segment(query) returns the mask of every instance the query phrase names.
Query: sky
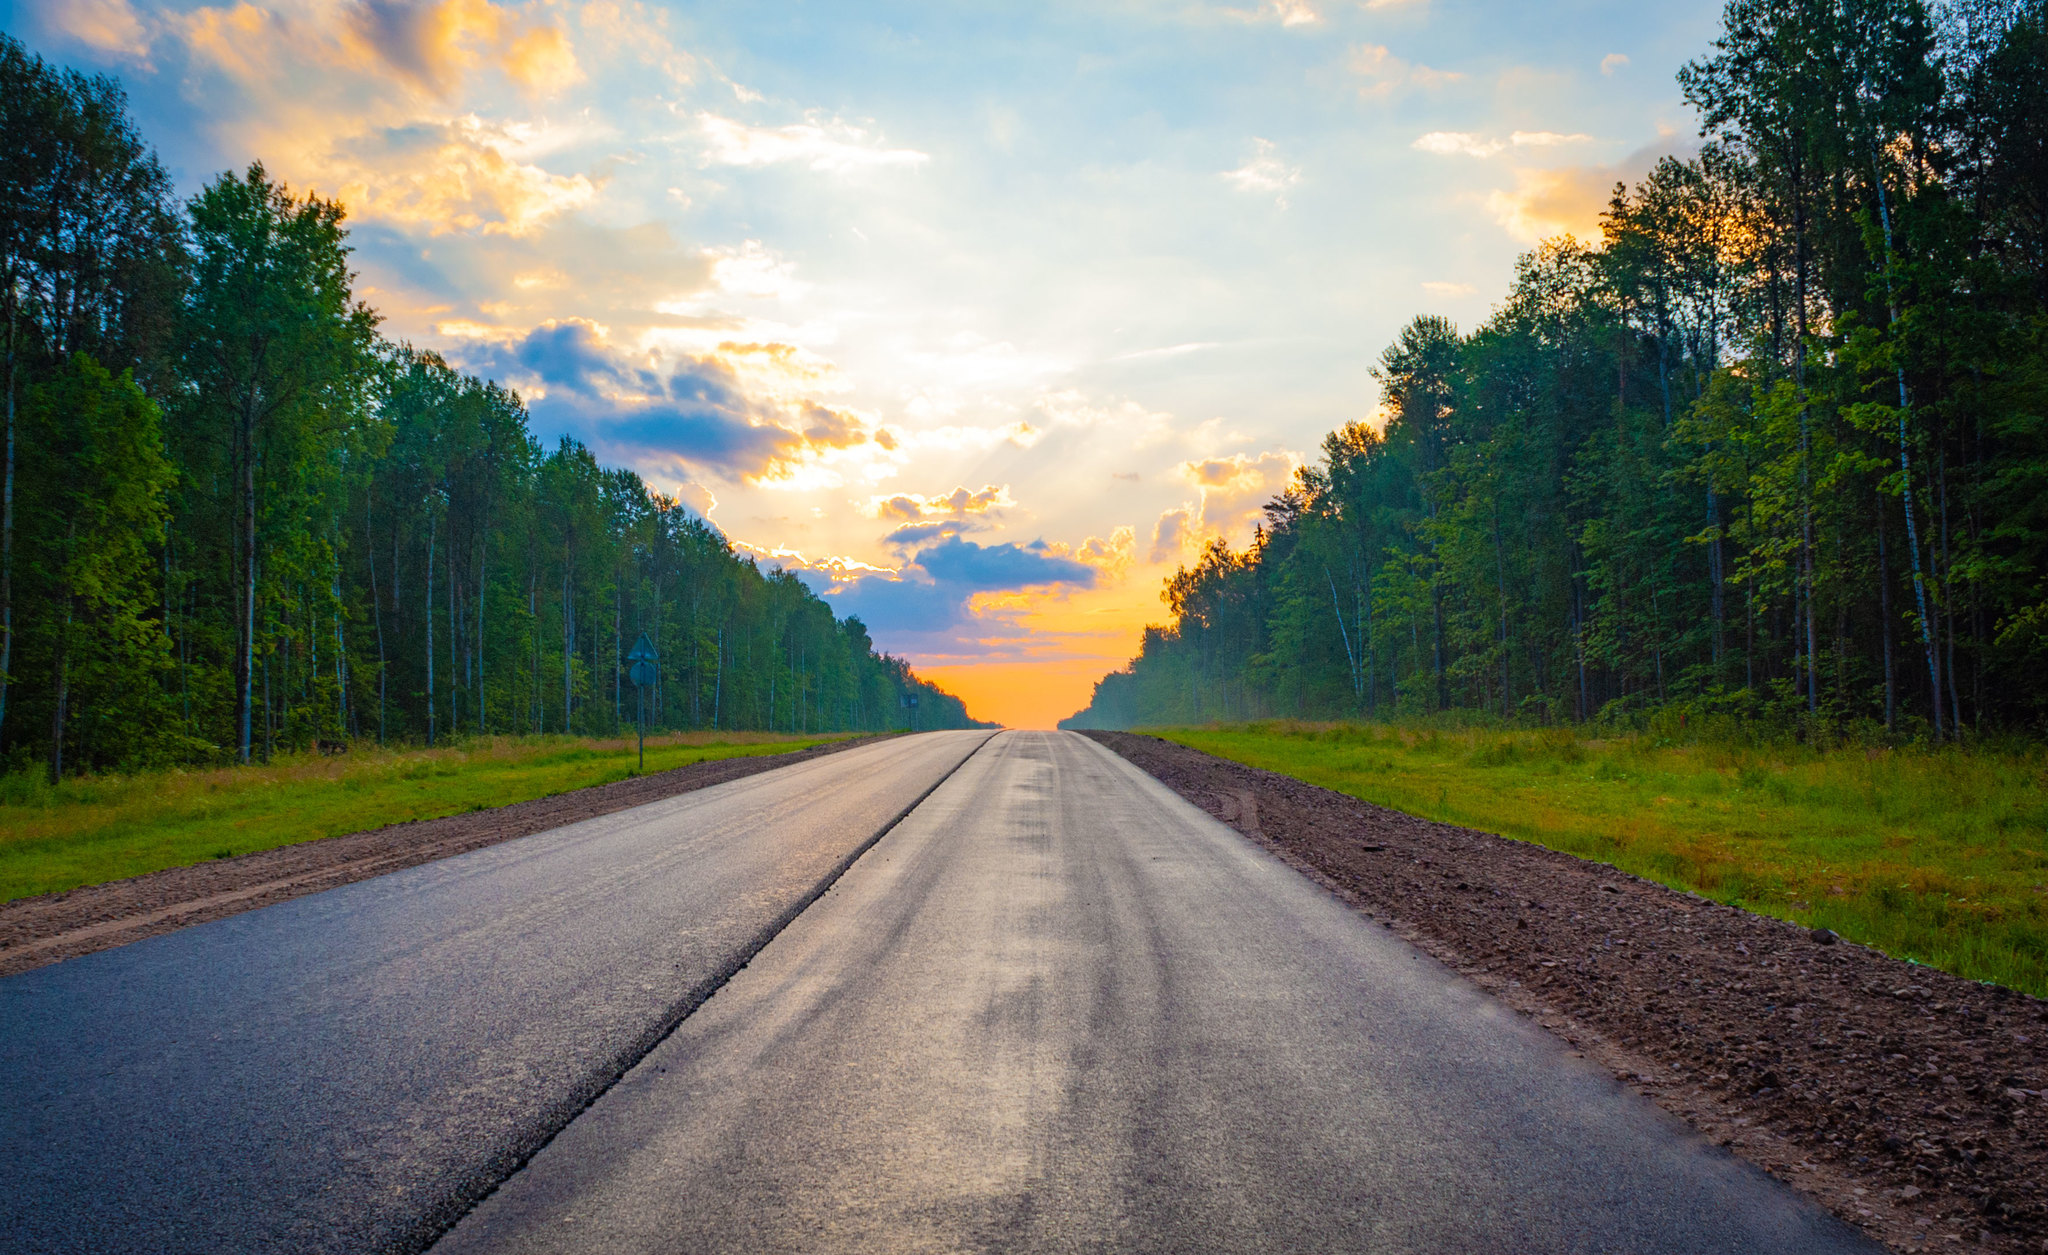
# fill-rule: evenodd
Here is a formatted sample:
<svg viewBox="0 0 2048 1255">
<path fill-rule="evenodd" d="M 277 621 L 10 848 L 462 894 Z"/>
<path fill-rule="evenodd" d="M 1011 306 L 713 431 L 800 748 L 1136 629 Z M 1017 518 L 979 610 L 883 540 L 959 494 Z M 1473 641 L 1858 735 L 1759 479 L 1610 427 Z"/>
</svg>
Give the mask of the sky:
<svg viewBox="0 0 2048 1255">
<path fill-rule="evenodd" d="M 1014 4 L 644 4 L 631 0 L 0 0 L 0 26 L 58 64 L 117 74 L 182 193 L 256 160 L 292 187 L 346 202 L 360 294 L 384 315 L 383 331 L 520 390 L 543 441 L 570 435 L 701 513 L 765 566 L 783 565 L 984 718 L 1041 728 L 1086 705 L 1092 683 L 1135 653 L 1144 625 L 1166 621 L 1161 582 L 1216 535 L 1242 546 L 1269 500 L 1336 426 L 1378 414 L 1372 365 L 1403 324 L 1423 313 L 1475 327 L 1505 292 L 1518 253 L 1561 231 L 1591 239 L 1612 185 L 1698 143 L 1673 75 L 1717 34 L 1719 1 L 1271 0 Z"/>
</svg>

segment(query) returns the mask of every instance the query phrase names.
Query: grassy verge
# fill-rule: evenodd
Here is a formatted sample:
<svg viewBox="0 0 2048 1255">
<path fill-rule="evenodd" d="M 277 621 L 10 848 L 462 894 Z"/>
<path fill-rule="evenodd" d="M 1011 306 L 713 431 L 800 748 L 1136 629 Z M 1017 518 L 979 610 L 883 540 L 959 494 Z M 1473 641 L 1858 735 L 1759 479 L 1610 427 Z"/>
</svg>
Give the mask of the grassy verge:
<svg viewBox="0 0 2048 1255">
<path fill-rule="evenodd" d="M 43 894 L 390 824 L 495 807 L 626 778 L 638 769 L 634 741 L 543 736 L 486 738 L 435 750 L 360 747 L 346 754 L 281 756 L 269 765 L 78 779 L 51 788 L 38 774 L 0 778 L 0 900 Z M 675 733 L 646 742 L 647 773 L 711 759 L 781 753 L 842 738 L 837 736 L 730 733 Z"/>
<path fill-rule="evenodd" d="M 1755 911 L 1818 926 L 1893 955 L 2048 997 L 2048 752 L 1849 750 L 1673 744 L 1653 738 L 1585 739 L 1571 732 L 1453 731 L 1362 725 L 1275 723 L 1153 731 L 1181 744 L 1407 812 L 1530 841 Z"/>
</svg>

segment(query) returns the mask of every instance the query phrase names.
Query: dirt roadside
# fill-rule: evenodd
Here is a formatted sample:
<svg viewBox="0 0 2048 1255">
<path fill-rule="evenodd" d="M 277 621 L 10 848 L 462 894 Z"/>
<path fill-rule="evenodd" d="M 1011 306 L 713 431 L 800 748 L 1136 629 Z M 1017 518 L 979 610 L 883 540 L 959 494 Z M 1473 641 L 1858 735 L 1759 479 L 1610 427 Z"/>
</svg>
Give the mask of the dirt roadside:
<svg viewBox="0 0 2048 1255">
<path fill-rule="evenodd" d="M 864 737 L 789 753 L 704 761 L 661 772 L 482 811 L 405 823 L 157 872 L 125 880 L 0 903 L 0 977 L 192 925 L 785 766 L 881 739 Z"/>
<path fill-rule="evenodd" d="M 2048 1002 L 1968 981 L 1529 844 L 1410 816 L 1164 741 L 1126 733 L 1086 733 L 1607 1067 L 1624 1083 L 1900 1252 L 1977 1249 L 2048 1254 Z"/>
</svg>

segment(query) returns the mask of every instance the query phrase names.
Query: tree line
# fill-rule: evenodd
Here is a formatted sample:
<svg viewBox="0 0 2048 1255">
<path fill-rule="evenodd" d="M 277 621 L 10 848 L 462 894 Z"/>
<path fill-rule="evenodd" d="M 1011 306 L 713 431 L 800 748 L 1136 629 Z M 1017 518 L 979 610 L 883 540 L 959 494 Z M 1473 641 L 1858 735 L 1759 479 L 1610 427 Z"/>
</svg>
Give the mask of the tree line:
<svg viewBox="0 0 2048 1255">
<path fill-rule="evenodd" d="M 5 466 L 0 498 L 0 760 L 13 770 L 42 762 L 50 775 L 167 763 L 238 761 L 363 739 L 430 744 L 461 733 L 619 733 L 640 713 L 626 655 L 644 632 L 661 655 L 647 710 L 653 729 L 880 730 L 906 726 L 914 697 L 919 728 L 969 725 L 964 706 L 876 648 L 858 618 L 839 619 L 790 572 L 761 569 L 702 518 L 570 439 L 544 449 L 516 392 L 460 373 L 434 353 L 383 339 L 375 312 L 353 295 L 343 205 L 289 190 L 258 166 L 220 176 L 184 204 L 132 121 L 118 81 L 59 70 L 0 34 L 0 303 L 5 325 Z"/>
<path fill-rule="evenodd" d="M 1348 424 L 1328 436 L 1242 552 L 1215 541 L 1165 586 L 1172 622 L 1146 630 L 1138 657 L 1101 681 L 1072 726 L 1126 726 L 1274 716 L 1365 717 L 1466 709 L 1531 723 L 1627 718 L 1671 706 L 1808 730 L 1881 728 L 1940 741 L 1985 730 L 2039 730 L 2048 707 L 2048 8 L 2039 0 L 1730 0 L 1720 38 L 1678 77 L 1704 128 L 1696 157 L 1663 159 L 1636 187 L 1616 186 L 1596 244 L 1554 238 L 1520 259 L 1508 297 L 1469 335 L 1439 317 L 1415 318 L 1377 360 L 1386 424 Z"/>
</svg>

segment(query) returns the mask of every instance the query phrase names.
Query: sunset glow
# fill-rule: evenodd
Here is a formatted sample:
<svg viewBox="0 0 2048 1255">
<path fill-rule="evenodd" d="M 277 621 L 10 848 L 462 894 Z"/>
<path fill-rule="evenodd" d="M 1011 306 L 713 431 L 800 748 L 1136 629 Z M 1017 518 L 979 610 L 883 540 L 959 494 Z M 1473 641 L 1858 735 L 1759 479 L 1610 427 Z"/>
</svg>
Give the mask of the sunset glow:
<svg viewBox="0 0 2048 1255">
<path fill-rule="evenodd" d="M 1214 535 L 1240 544 L 1327 431 L 1378 413 L 1372 362 L 1401 325 L 1424 311 L 1475 324 L 1507 287 L 1516 254 L 1551 233 L 1592 231 L 1613 184 L 1697 143 L 1672 72 L 1713 38 L 1718 3 L 1522 5 L 1444 0 L 1045 5 L 1005 13 L 917 6 L 709 6 L 561 0 L 11 0 L 4 25 L 62 64 L 117 74 L 181 190 L 256 160 L 291 185 L 348 203 L 359 296 L 381 311 L 385 336 L 441 351 L 460 368 L 518 389 L 544 442 L 567 433 L 702 513 L 765 566 L 784 565 L 983 718 L 1040 728 L 1086 704 L 1091 682 L 1130 656 L 1146 623 L 1164 619 L 1160 581 Z"/>
</svg>

